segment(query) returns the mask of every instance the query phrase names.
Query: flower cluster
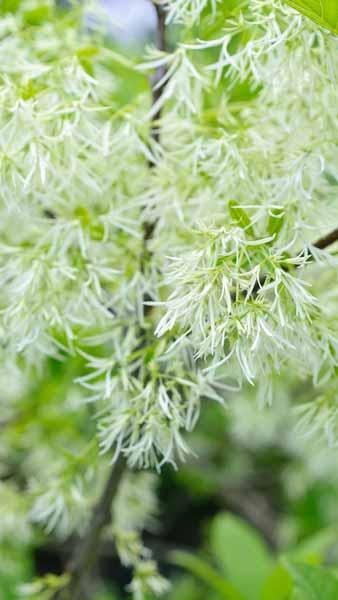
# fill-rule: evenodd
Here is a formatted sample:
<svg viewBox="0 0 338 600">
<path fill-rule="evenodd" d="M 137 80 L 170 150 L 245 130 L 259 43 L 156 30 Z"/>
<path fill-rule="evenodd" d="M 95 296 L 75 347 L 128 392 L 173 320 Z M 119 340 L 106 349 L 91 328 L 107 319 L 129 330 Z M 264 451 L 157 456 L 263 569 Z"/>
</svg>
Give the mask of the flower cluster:
<svg viewBox="0 0 338 600">
<path fill-rule="evenodd" d="M 228 362 L 235 362 L 247 380 L 252 383 L 256 377 L 268 375 L 271 370 L 279 370 L 288 360 L 314 369 L 321 364 L 321 359 L 315 324 L 320 314 L 318 300 L 310 293 L 310 283 L 291 270 L 303 271 L 307 261 L 307 255 L 290 258 L 285 247 L 276 249 L 273 245 L 273 236 L 255 240 L 239 227 L 234 226 L 228 229 L 211 227 L 196 231 L 196 242 L 192 243 L 193 250 L 182 249 L 182 256 L 171 259 L 166 282 L 174 291 L 165 302 L 166 313 L 157 326 L 156 335 L 163 335 L 177 324 L 194 347 L 195 359 L 213 357 L 213 362 L 206 370 L 218 367 Z"/>
</svg>

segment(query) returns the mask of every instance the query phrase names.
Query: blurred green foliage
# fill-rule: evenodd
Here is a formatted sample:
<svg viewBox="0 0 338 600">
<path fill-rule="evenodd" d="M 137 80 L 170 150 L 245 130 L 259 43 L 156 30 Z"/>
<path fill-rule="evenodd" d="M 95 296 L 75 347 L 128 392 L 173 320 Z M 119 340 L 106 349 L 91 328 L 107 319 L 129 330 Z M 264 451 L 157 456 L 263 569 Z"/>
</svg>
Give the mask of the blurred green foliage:
<svg viewBox="0 0 338 600">
<path fill-rule="evenodd" d="M 172 557 L 173 562 L 191 573 L 195 577 L 183 580 L 178 585 L 179 594 L 174 587 L 169 600 L 197 600 L 200 596 L 198 580 L 202 581 L 211 593 L 213 600 L 311 600 L 333 600 L 338 595 L 338 580 L 335 569 L 320 566 L 329 548 L 337 542 L 337 527 L 322 533 L 293 548 L 287 550 L 280 556 L 274 556 L 268 549 L 264 541 L 252 527 L 237 517 L 228 513 L 221 513 L 212 520 L 209 536 L 210 559 L 200 558 L 186 552 L 173 552 Z"/>
</svg>

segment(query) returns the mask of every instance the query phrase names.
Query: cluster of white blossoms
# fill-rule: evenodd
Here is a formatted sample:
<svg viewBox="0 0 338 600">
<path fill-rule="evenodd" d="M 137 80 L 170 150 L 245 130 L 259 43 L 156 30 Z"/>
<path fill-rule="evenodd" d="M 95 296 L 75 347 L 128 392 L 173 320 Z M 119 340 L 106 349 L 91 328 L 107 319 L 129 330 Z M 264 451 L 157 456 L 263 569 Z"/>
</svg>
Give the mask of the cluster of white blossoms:
<svg viewBox="0 0 338 600">
<path fill-rule="evenodd" d="M 309 378 L 319 387 L 318 398 L 330 396 L 329 428 L 331 445 L 336 415 L 334 391 L 338 362 L 337 261 L 334 247 L 317 247 L 316 241 L 338 226 L 338 160 L 338 39 L 279 0 L 169 0 L 161 4 L 167 12 L 167 27 L 175 23 L 176 46 L 167 50 L 149 48 L 138 62 L 121 56 L 96 32 L 84 27 L 86 5 L 56 14 L 53 2 L 22 1 L 18 10 L 0 17 L 0 335 L 17 400 L 8 419 L 16 421 L 21 401 L 16 389 L 16 371 L 31 381 L 42 376 L 49 360 L 76 361 L 70 385 L 78 385 L 77 395 L 58 395 L 58 408 L 72 419 L 78 409 L 82 421 L 78 427 L 84 447 L 90 437 L 108 457 L 126 456 L 130 466 L 155 467 L 182 459 L 188 450 L 183 432 L 192 430 L 200 413 L 201 397 L 224 401 L 228 392 L 248 382 L 255 385 L 263 401 L 275 401 L 271 379 L 292 371 L 293 377 Z M 44 462 L 36 447 L 27 468 L 34 498 L 32 517 L 66 533 L 79 506 L 83 507 L 91 471 L 80 480 L 68 474 L 66 455 L 57 457 L 55 487 L 43 490 Z M 322 429 L 320 400 L 309 410 L 303 409 L 301 426 Z M 68 428 L 67 452 L 77 453 L 81 443 Z M 161 72 L 152 102 L 151 75 Z M 34 442 L 24 425 L 24 451 Z M 94 451 L 93 463 L 108 460 Z M 38 479 L 33 475 L 36 464 L 42 465 Z M 47 446 L 38 426 L 42 449 Z"/>
<path fill-rule="evenodd" d="M 316 380 L 324 362 L 330 362 L 332 375 L 336 365 L 337 325 L 335 313 L 328 310 L 328 297 L 335 296 L 334 257 L 313 247 L 313 243 L 338 222 L 335 198 L 337 187 L 337 169 L 335 161 L 337 82 L 337 39 L 323 32 L 283 3 L 258 0 L 251 2 L 232 13 L 223 25 L 224 36 L 182 45 L 198 70 L 216 73 L 216 82 L 205 90 L 204 103 L 215 93 L 218 102 L 202 112 L 179 110 L 174 135 L 173 112 L 177 109 L 176 96 L 172 96 L 162 124 L 163 158 L 154 175 L 155 182 L 146 199 L 149 213 L 158 219 L 159 238 L 152 241 L 153 252 L 164 255 L 164 291 L 159 294 L 167 311 L 155 330 L 159 336 L 178 324 L 181 332 L 193 345 L 195 358 L 212 357 L 213 363 L 221 364 L 235 357 L 244 376 L 252 382 L 255 377 L 281 368 L 289 361 L 303 374 L 307 372 Z M 322 276 L 326 268 L 326 285 L 318 286 L 318 278 Z M 208 65 L 203 64 L 211 48 L 213 58 Z"/>
<path fill-rule="evenodd" d="M 164 303 L 167 311 L 157 326 L 156 333 L 162 335 L 178 323 L 195 348 L 195 358 L 214 359 L 206 370 L 214 368 L 234 359 L 239 371 L 251 384 L 257 376 L 268 376 L 270 371 L 278 370 L 291 360 L 293 364 L 302 363 L 313 369 L 319 369 L 322 359 L 316 324 L 319 314 L 319 303 L 309 290 L 310 284 L 298 275 L 288 271 L 297 268 L 298 272 L 306 264 L 307 256 L 289 258 L 285 249 L 273 247 L 274 235 L 261 239 L 253 239 L 237 226 L 228 229 L 207 227 L 196 232 L 196 239 L 193 243 L 193 250 L 186 249 L 182 256 L 172 260 L 172 267 L 168 266 L 167 285 L 173 288 L 173 292 Z"/>
<path fill-rule="evenodd" d="M 126 269 L 137 278 L 138 258 L 138 241 L 141 237 L 137 208 L 130 206 L 130 200 L 142 190 L 142 170 L 145 166 L 148 149 L 135 130 L 132 117 L 121 120 L 110 105 L 115 83 L 103 75 L 104 85 L 100 85 L 86 70 L 86 60 L 96 53 L 95 46 L 91 47 L 85 34 L 79 37 L 73 27 L 57 30 L 58 24 L 47 23 L 44 28 L 32 27 L 6 36 L 0 45 L 0 53 L 3 66 L 0 91 L 1 215 L 1 310 L 5 341 L 16 352 L 38 355 L 57 353 L 57 347 L 71 346 L 78 330 L 109 326 L 112 319 L 110 308 L 117 303 Z M 109 51 L 101 60 L 110 61 Z"/>
<path fill-rule="evenodd" d="M 101 452 L 112 451 L 115 459 L 121 453 L 127 458 L 130 465 L 140 467 L 160 467 L 167 461 L 175 465 L 177 460 L 183 460 L 188 450 L 182 431 L 190 431 L 194 428 L 200 412 L 200 398 L 204 396 L 222 403 L 224 392 L 229 387 L 221 380 L 198 371 L 194 362 L 190 343 L 180 345 L 179 352 L 174 348 L 178 341 L 173 338 L 170 343 L 153 338 L 145 353 L 140 340 L 130 339 L 134 329 L 126 333 L 124 328 L 116 329 L 113 349 L 108 357 L 99 357 L 84 353 L 88 373 L 77 380 L 88 390 L 88 400 L 96 404 L 100 416 L 98 430 Z M 130 354 L 131 342 L 136 350 Z"/>
</svg>

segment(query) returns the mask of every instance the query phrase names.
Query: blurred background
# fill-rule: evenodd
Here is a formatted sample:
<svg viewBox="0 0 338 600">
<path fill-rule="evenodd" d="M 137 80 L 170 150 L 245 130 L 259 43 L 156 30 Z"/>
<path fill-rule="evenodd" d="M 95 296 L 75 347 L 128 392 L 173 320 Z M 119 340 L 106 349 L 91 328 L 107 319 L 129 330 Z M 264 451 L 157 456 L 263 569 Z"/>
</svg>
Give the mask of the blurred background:
<svg viewBox="0 0 338 600">
<path fill-rule="evenodd" d="M 154 479 L 154 487 L 158 497 L 157 508 L 143 535 L 144 545 L 151 550 L 162 574 L 171 579 L 171 590 L 164 596 L 165 600 L 220 600 L 231 597 L 223 589 L 223 577 L 230 578 L 242 591 L 246 600 L 262 600 L 261 595 L 253 591 L 255 585 L 261 586 L 274 564 L 278 575 L 268 585 L 270 596 L 263 596 L 264 600 L 286 599 L 290 596 L 273 596 L 284 585 L 279 572 L 278 557 L 288 552 L 317 565 L 324 561 L 334 566 L 338 563 L 338 501 L 337 449 L 326 447 L 325 442 L 308 439 L 296 430 L 290 404 L 307 398 L 308 388 L 285 381 L 281 384 L 273 407 L 258 408 L 253 389 L 248 388 L 239 393 L 226 395 L 225 406 L 205 399 L 202 415 L 196 428 L 186 439 L 192 451 L 185 463 L 177 469 L 167 465 Z M 61 574 L 74 547 L 74 538 L 58 539 L 44 533 L 42 529 L 34 544 L 11 556 L 0 567 L 1 599 L 16 600 L 15 586 L 17 582 L 50 573 Z M 98 563 L 92 579 L 94 600 L 120 600 L 129 598 L 127 587 L 131 574 L 116 557 L 114 545 L 109 537 L 100 546 Z M 27 395 L 27 403 L 40 413 L 44 428 L 55 427 L 54 399 L 62 398 L 65 383 L 76 371 L 76 365 L 55 363 L 52 359 L 44 377 Z M 136 504 L 142 496 L 136 489 L 134 500 Z M 21 424 L 20 429 L 25 436 L 25 425 Z M 307 596 L 299 596 L 300 600 L 309 600 Z M 152 595 L 146 600 L 156 600 Z M 70 396 L 76 391 L 69 389 Z M 332 599 L 324 595 L 323 600 Z"/>
<path fill-rule="evenodd" d="M 127 44 L 143 43 L 153 35 L 156 25 L 156 16 L 154 8 L 149 0 L 101 0 L 104 7 L 111 20 L 111 32 L 114 38 Z"/>
</svg>

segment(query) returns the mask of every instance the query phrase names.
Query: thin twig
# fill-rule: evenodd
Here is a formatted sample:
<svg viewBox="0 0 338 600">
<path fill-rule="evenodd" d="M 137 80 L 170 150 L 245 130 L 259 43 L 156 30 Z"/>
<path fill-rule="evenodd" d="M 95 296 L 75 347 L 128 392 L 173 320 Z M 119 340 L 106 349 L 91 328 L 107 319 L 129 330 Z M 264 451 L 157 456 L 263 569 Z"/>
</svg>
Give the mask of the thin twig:
<svg viewBox="0 0 338 600">
<path fill-rule="evenodd" d="M 322 250 L 328 247 L 337 241 L 338 241 L 338 228 L 337 228 L 331 232 L 327 235 L 317 240 L 313 245 L 315 247 Z"/>
<path fill-rule="evenodd" d="M 164 52 L 167 50 L 166 35 L 165 12 L 163 8 L 158 2 L 151 0 L 155 8 L 157 19 L 157 25 L 156 29 L 155 42 L 157 49 Z M 162 95 L 167 82 L 165 78 L 166 69 L 164 65 L 157 67 L 151 80 L 152 98 L 153 107 L 158 101 Z M 157 221 L 156 219 L 152 221 L 144 221 L 143 226 L 143 249 L 141 259 L 141 271 L 145 273 L 145 266 L 151 255 L 148 250 L 148 242 L 152 239 Z M 151 137 L 158 145 L 160 142 L 160 130 L 159 123 L 162 111 L 161 106 L 153 116 L 151 123 Z M 144 315 L 146 316 L 150 311 L 151 307 L 145 304 L 150 299 L 146 294 L 144 297 Z M 150 170 L 156 166 L 156 161 L 151 159 L 149 163 Z"/>
<path fill-rule="evenodd" d="M 156 46 L 158 50 L 165 52 L 167 48 L 166 39 L 165 11 L 161 5 L 154 2 L 157 18 L 156 38 L 155 40 Z M 160 66 L 155 71 L 152 81 L 152 90 L 153 106 L 160 99 L 164 90 L 166 84 L 165 77 L 166 70 L 165 66 Z M 152 118 L 152 136 L 154 140 L 159 143 L 160 141 L 160 131 L 158 126 L 158 122 L 161 116 L 161 108 L 159 108 Z"/>
<path fill-rule="evenodd" d="M 86 585 L 98 557 L 98 547 L 104 528 L 111 522 L 111 510 L 113 501 L 118 491 L 120 482 L 126 467 L 125 460 L 120 457 L 111 470 L 110 474 L 97 505 L 94 507 L 89 525 L 86 534 L 76 547 L 66 571 L 69 576 L 69 582 L 65 588 L 54 596 L 54 600 L 83 600 L 86 596 Z"/>
<path fill-rule="evenodd" d="M 327 248 L 334 243 L 338 241 L 338 228 L 337 228 L 325 236 L 319 239 L 311 245 L 313 247 L 322 250 Z M 253 287 L 251 292 L 250 297 L 255 297 L 261 289 L 266 281 L 268 276 L 262 275 Z M 309 262 L 314 260 L 314 257 L 310 247 L 306 247 L 298 256 L 307 256 Z M 282 268 L 286 271 L 290 271 L 290 266 L 285 264 Z"/>
</svg>

